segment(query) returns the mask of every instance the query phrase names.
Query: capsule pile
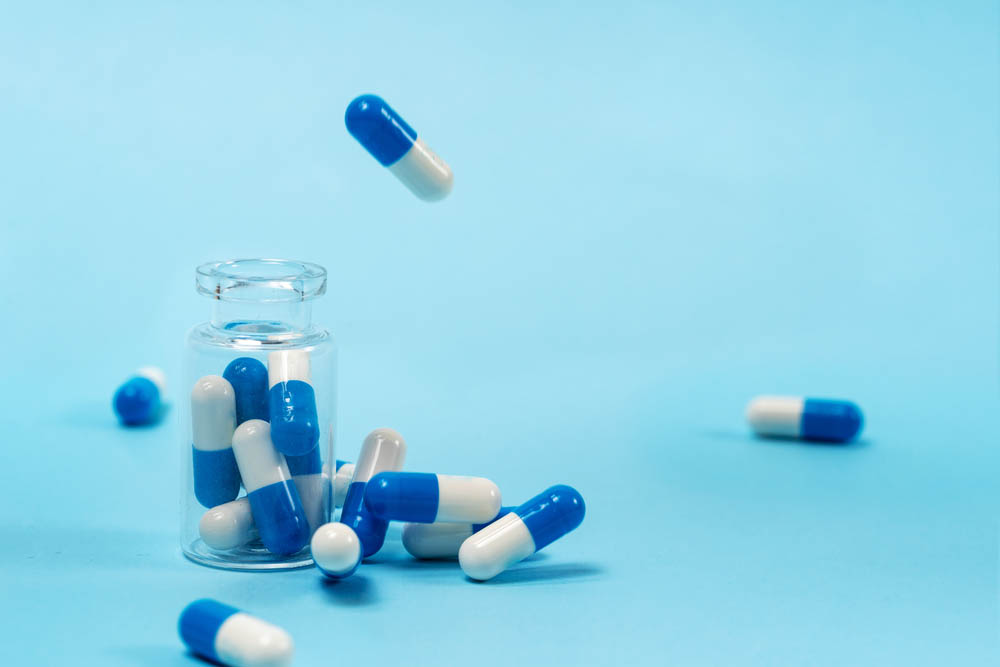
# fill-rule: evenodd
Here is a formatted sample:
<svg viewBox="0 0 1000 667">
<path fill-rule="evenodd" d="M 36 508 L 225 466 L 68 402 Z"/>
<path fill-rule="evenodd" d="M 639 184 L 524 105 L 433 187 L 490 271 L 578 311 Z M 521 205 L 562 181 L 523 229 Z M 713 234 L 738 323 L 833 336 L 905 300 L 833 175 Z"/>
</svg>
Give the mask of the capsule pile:
<svg viewBox="0 0 1000 667">
<path fill-rule="evenodd" d="M 212 550 L 226 552 L 258 544 L 276 556 L 293 556 L 309 545 L 317 568 L 327 577 L 340 580 L 353 574 L 364 559 L 375 555 L 383 546 L 390 521 L 403 522 L 403 546 L 416 558 L 458 558 L 460 567 L 470 578 L 485 581 L 576 528 L 582 522 L 586 508 L 579 492 L 565 485 L 553 486 L 518 506 L 501 507 L 501 490 L 487 478 L 402 471 L 407 449 L 405 439 L 391 428 L 378 428 L 364 439 L 356 463 L 322 461 L 315 393 L 310 383 L 310 363 L 308 350 L 271 352 L 267 365 L 249 356 L 233 360 L 220 375 L 200 377 L 191 391 L 193 493 L 206 510 L 199 523 L 200 539 Z M 324 523 L 336 507 L 342 507 L 338 522 Z"/>
</svg>

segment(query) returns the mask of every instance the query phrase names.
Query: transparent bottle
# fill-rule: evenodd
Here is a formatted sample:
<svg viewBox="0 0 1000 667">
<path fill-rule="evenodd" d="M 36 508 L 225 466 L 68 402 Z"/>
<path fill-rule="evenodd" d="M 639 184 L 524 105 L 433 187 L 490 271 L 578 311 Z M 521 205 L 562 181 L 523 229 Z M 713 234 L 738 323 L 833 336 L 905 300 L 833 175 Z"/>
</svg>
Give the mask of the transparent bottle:
<svg viewBox="0 0 1000 667">
<path fill-rule="evenodd" d="M 326 293 L 326 269 L 316 264 L 288 260 L 250 259 L 209 263 L 196 268 L 196 291 L 212 300 L 211 320 L 194 327 L 187 336 L 180 412 L 182 440 L 181 547 L 187 557 L 200 564 L 229 569 L 252 570 L 288 569 L 312 565 L 308 539 L 319 525 L 330 520 L 332 508 L 331 470 L 335 471 L 336 350 L 333 336 L 311 322 L 312 300 Z"/>
</svg>

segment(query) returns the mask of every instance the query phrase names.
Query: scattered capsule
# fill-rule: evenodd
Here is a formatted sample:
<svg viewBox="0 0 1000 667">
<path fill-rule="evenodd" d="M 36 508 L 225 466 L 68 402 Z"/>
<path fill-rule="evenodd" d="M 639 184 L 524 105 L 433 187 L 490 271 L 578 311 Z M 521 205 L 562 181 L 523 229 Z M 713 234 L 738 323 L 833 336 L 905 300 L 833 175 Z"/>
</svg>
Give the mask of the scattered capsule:
<svg viewBox="0 0 1000 667">
<path fill-rule="evenodd" d="M 463 542 L 474 534 L 512 511 L 515 507 L 502 507 L 496 517 L 489 522 L 477 524 L 461 523 L 406 523 L 402 530 L 402 542 L 405 549 L 414 557 L 420 559 L 440 559 L 457 557 L 460 548 Z"/>
<path fill-rule="evenodd" d="M 113 399 L 113 408 L 121 423 L 128 426 L 133 426 L 151 423 L 159 417 L 162 402 L 166 388 L 165 374 L 157 367 L 143 367 L 117 389 Z"/>
<path fill-rule="evenodd" d="M 354 573 L 362 560 L 361 544 L 355 532 L 348 526 L 339 522 L 332 522 L 321 526 L 314 534 L 311 540 L 311 552 L 318 569 L 326 576 L 333 579 L 343 579 Z"/>
<path fill-rule="evenodd" d="M 299 493 L 309 525 L 311 534 L 321 525 L 326 522 L 324 515 L 324 481 L 319 447 L 314 447 L 312 451 L 301 456 L 286 455 L 285 459 L 293 481 Z"/>
<path fill-rule="evenodd" d="M 271 424 L 271 437 L 276 448 L 283 454 L 304 455 L 318 445 L 319 431 L 315 394 L 310 381 L 310 366 L 309 351 L 303 350 L 270 352 L 268 359 L 269 388 L 269 420 Z"/>
<path fill-rule="evenodd" d="M 296 553 L 308 542 L 310 534 L 308 520 L 297 489 L 291 481 L 291 476 L 284 457 L 275 449 L 271 441 L 269 424 L 261 420 L 251 420 L 239 426 L 233 437 L 233 449 L 250 503 L 254 520 L 264 546 L 274 554 L 287 555 Z"/>
<path fill-rule="evenodd" d="M 450 193 L 453 183 L 453 175 L 450 167 L 417 137 L 417 132 L 409 125 L 380 97 L 371 94 L 359 96 L 351 102 L 345 114 L 345 123 L 350 134 L 381 164 L 389 169 L 414 195 L 425 201 L 436 201 L 444 198 Z"/>
<path fill-rule="evenodd" d="M 236 400 L 236 416 L 237 426 L 251 419 L 269 420 L 268 395 L 268 370 L 262 362 L 252 357 L 241 357 L 234 360 L 227 365 L 222 376 L 231 384 L 235 392 Z"/>
<path fill-rule="evenodd" d="M 244 545 L 255 539 L 258 535 L 253 519 L 249 498 L 245 496 L 206 511 L 199 523 L 199 534 L 206 545 L 213 549 L 220 550 L 230 550 Z"/>
<path fill-rule="evenodd" d="M 579 493 L 570 486 L 556 484 L 471 536 L 461 546 L 458 557 L 460 566 L 468 577 L 478 580 L 485 580 L 495 577 L 511 566 L 538 551 L 578 527 L 585 516 L 585 504 Z"/>
<path fill-rule="evenodd" d="M 380 428 L 371 432 L 365 439 L 355 467 L 354 475 L 345 498 L 340 521 L 352 528 L 360 540 L 364 559 L 374 555 L 383 545 L 389 523 L 372 515 L 365 507 L 363 501 L 368 481 L 376 474 L 383 471 L 397 471 L 402 468 L 406 451 L 405 441 L 400 434 L 389 428 Z"/>
<path fill-rule="evenodd" d="M 233 437 L 236 425 L 235 393 L 230 383 L 220 376 L 211 375 L 200 378 L 195 384 L 191 393 L 192 445 L 192 464 L 195 495 L 200 504 L 207 508 L 213 508 L 233 500 L 239 495 L 241 479 L 232 447 Z"/>
<path fill-rule="evenodd" d="M 779 437 L 832 442 L 848 442 L 859 434 L 863 425 L 863 415 L 858 405 L 848 401 L 795 397 L 760 396 L 753 399 L 747 406 L 746 417 L 752 429 L 759 435 L 769 437 Z"/>
<path fill-rule="evenodd" d="M 364 495 L 364 501 L 368 510 L 380 519 L 424 523 L 446 522 L 481 523 L 488 521 L 497 515 L 501 505 L 500 492 L 496 484 L 485 478 L 410 472 L 383 472 L 374 476 L 369 482 Z"/>
<path fill-rule="evenodd" d="M 285 630 L 230 606 L 211 599 L 200 599 L 189 604 L 183 611 L 179 619 L 178 628 L 182 641 L 194 654 L 222 664 L 234 667 L 281 667 L 291 663 L 294 651 L 293 641 Z"/>
</svg>

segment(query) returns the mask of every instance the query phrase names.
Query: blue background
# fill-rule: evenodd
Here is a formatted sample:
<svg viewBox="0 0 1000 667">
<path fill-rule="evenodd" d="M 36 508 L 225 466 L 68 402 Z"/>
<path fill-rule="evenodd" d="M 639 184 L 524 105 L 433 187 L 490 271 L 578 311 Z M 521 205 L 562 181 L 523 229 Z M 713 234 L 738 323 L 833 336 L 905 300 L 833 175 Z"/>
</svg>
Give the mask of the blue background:
<svg viewBox="0 0 1000 667">
<path fill-rule="evenodd" d="M 7 3 L 0 24 L 0 269 L 4 338 L 0 622 L 5 664 L 191 664 L 174 631 L 179 610 L 194 597 L 213 596 L 286 626 L 296 639 L 299 664 L 727 664 L 984 664 L 998 654 L 998 216 L 998 24 L 997 3 L 532 4 L 282 3 L 98 4 Z M 350 459 L 369 429 L 392 425 L 410 441 L 409 469 L 490 475 L 513 500 L 558 482 L 575 484 L 589 501 L 581 529 L 488 585 L 469 584 L 454 564 L 418 564 L 393 538 L 377 560 L 344 585 L 327 586 L 312 569 L 270 576 L 214 571 L 184 561 L 177 546 L 179 444 L 175 410 L 160 427 L 125 431 L 109 411 L 113 389 L 138 365 L 159 364 L 177 379 L 186 329 L 208 317 L 208 302 L 194 294 L 193 267 L 210 259 L 274 255 L 316 261 L 329 269 L 330 288 L 315 314 L 341 341 L 340 455 Z M 420 203 L 356 144 L 343 128 L 342 111 L 362 91 L 382 94 L 456 171 L 455 193 L 438 205 Z M 741 413 L 750 396 L 773 392 L 854 398 L 869 417 L 863 440 L 847 448 L 768 442 L 749 437 Z"/>
</svg>

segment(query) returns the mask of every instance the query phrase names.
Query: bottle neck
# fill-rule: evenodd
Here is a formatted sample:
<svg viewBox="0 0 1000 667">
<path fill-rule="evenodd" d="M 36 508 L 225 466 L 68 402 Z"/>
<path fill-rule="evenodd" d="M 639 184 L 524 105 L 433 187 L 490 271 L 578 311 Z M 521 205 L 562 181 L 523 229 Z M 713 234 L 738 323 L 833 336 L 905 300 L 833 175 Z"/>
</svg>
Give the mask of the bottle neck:
<svg viewBox="0 0 1000 667">
<path fill-rule="evenodd" d="M 213 328 L 232 334 L 256 338 L 267 338 L 275 336 L 290 337 L 307 333 L 312 328 L 312 304 L 308 301 L 276 302 L 230 301 L 216 299 L 212 301 L 211 324 Z"/>
</svg>

